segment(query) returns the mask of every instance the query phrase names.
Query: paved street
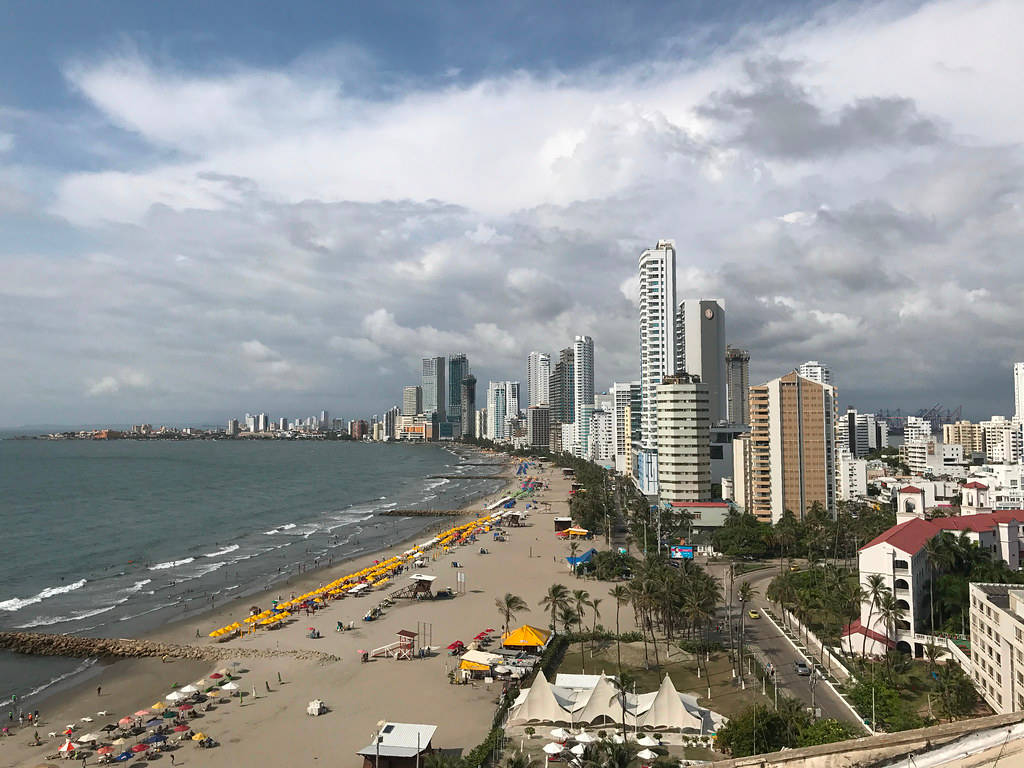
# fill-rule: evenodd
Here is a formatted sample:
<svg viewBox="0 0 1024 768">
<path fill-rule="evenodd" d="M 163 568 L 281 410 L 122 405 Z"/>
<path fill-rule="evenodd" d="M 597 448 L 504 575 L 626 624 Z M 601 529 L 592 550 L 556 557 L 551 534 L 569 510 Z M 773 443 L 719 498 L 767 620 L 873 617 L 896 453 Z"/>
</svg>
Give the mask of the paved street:
<svg viewBox="0 0 1024 768">
<path fill-rule="evenodd" d="M 799 677 L 794 670 L 794 662 L 799 659 L 806 661 L 764 614 L 764 610 L 769 604 L 764 596 L 771 580 L 778 572 L 777 567 L 736 577 L 734 581 L 734 597 L 741 581 L 749 581 L 758 592 L 759 597 L 754 601 L 755 607 L 763 616 L 756 620 L 746 619 L 746 645 L 755 647 L 762 652 L 765 658 L 776 666 L 779 691 L 799 700 L 809 707 L 812 702 L 812 693 L 808 677 Z M 830 688 L 819 680 L 815 685 L 813 693 L 814 705 L 820 708 L 822 717 L 833 718 L 856 725 L 862 724 Z M 728 600 L 728 564 L 711 563 L 708 570 L 721 580 L 724 595 Z M 771 684 L 769 680 L 768 696 L 772 695 Z M 738 606 L 738 601 L 734 601 L 734 606 Z"/>
</svg>

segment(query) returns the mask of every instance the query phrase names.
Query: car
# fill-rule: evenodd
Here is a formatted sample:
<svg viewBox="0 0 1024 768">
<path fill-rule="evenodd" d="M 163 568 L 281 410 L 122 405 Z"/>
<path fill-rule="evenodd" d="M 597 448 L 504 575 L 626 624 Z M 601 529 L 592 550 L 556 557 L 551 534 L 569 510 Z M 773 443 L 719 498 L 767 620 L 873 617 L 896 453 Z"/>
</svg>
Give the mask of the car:
<svg viewBox="0 0 1024 768">
<path fill-rule="evenodd" d="M 790 565 L 790 571 L 792 572 L 796 572 L 800 570 L 800 569 L 799 565 L 794 563 Z"/>
<path fill-rule="evenodd" d="M 798 676 L 810 676 L 811 670 L 805 662 L 801 661 L 794 661 L 794 670 Z"/>
<path fill-rule="evenodd" d="M 760 615 L 758 611 L 754 610 L 749 610 L 748 613 L 748 617 L 751 619 L 755 619 L 755 620 L 760 618 Z"/>
</svg>

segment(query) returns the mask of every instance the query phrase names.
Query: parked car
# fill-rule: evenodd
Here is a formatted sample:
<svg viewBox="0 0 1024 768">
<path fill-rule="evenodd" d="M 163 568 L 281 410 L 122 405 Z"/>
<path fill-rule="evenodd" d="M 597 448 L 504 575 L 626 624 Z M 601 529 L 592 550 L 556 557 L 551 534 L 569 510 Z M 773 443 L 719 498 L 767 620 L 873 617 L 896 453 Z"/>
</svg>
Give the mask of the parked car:
<svg viewBox="0 0 1024 768">
<path fill-rule="evenodd" d="M 755 620 L 760 618 L 760 613 L 756 610 L 749 610 L 748 613 L 748 617 Z"/>
<path fill-rule="evenodd" d="M 810 676 L 811 670 L 805 662 L 801 661 L 794 661 L 794 670 L 798 676 Z"/>
</svg>

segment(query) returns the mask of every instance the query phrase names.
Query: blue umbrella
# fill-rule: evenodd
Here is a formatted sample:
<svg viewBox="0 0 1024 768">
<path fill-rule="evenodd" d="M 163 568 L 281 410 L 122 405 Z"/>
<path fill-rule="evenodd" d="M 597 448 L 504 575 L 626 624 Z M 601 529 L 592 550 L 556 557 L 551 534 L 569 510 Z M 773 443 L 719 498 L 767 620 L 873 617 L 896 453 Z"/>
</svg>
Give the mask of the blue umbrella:
<svg viewBox="0 0 1024 768">
<path fill-rule="evenodd" d="M 166 741 L 166 737 L 160 734 L 156 734 L 144 740 L 144 743 L 151 744 L 161 743 Z"/>
<path fill-rule="evenodd" d="M 162 724 L 162 718 L 154 718 L 144 723 L 147 728 L 160 725 Z"/>
<path fill-rule="evenodd" d="M 125 761 L 130 760 L 135 755 L 130 751 L 126 751 L 117 755 L 112 759 L 115 761 Z"/>
</svg>

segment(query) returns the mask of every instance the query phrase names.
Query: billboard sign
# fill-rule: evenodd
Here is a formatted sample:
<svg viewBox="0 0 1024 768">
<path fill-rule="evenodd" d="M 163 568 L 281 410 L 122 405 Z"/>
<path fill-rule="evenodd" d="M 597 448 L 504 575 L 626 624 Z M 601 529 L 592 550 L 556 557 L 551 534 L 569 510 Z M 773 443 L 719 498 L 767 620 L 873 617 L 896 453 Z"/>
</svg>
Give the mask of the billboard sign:
<svg viewBox="0 0 1024 768">
<path fill-rule="evenodd" d="M 672 546 L 669 553 L 671 559 L 693 559 L 694 555 L 694 551 L 692 546 Z"/>
</svg>

